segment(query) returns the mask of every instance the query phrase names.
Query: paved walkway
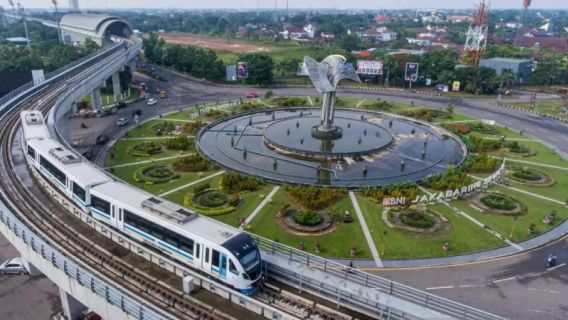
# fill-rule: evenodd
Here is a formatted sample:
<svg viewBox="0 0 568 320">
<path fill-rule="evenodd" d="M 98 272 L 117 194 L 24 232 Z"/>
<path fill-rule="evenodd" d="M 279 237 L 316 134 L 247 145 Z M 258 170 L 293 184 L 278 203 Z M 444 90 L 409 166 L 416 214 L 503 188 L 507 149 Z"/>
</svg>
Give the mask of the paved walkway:
<svg viewBox="0 0 568 320">
<path fill-rule="evenodd" d="M 307 96 L 307 100 L 309 105 L 313 107 L 314 105 L 314 104 L 310 96 Z"/>
<path fill-rule="evenodd" d="M 374 260 L 377 267 L 383 267 L 383 264 L 380 258 L 378 251 L 371 235 L 368 227 L 355 195 L 353 191 L 349 191 L 349 196 L 351 200 L 359 221 L 367 242 L 372 254 Z"/>
<path fill-rule="evenodd" d="M 173 189 L 168 191 L 158 195 L 160 196 L 158 197 L 164 197 L 168 195 L 176 192 L 183 189 L 187 188 L 191 186 L 202 182 L 222 174 L 226 172 L 224 171 L 220 171 L 213 174 L 197 180 L 191 182 L 182 186 Z"/>
<path fill-rule="evenodd" d="M 163 120 L 175 122 L 180 122 L 193 123 L 196 121 L 194 120 L 187 120 L 183 119 L 169 118 L 161 117 L 163 118 L 156 118 L 153 120 Z"/>
<path fill-rule="evenodd" d="M 501 185 L 498 186 L 500 187 L 511 190 L 521 193 L 538 198 L 551 202 L 553 202 L 561 205 L 565 205 L 565 202 L 551 198 L 537 194 L 524 190 L 509 186 Z M 475 179 L 479 180 L 483 180 L 483 179 L 473 175 L 469 175 Z"/>
<path fill-rule="evenodd" d="M 465 212 L 454 206 L 450 203 L 446 201 L 442 201 L 441 203 L 472 222 L 501 240 L 505 241 L 508 245 L 518 250 L 519 251 L 524 250 L 518 245 L 499 233 L 489 228 L 485 228 L 484 224 Z M 426 194 L 431 195 L 429 191 L 422 187 L 418 187 Z"/>
<path fill-rule="evenodd" d="M 355 105 L 355 108 L 359 108 L 366 100 L 367 99 L 364 99 L 360 101 Z"/>
<path fill-rule="evenodd" d="M 555 169 L 564 170 L 568 171 L 568 167 L 563 167 L 552 165 L 534 162 L 527 161 L 525 160 L 521 160 L 517 159 L 507 158 L 507 161 L 510 162 L 515 162 L 533 165 L 538 166 L 546 167 Z M 498 157 L 494 157 L 500 159 L 502 159 Z"/>
<path fill-rule="evenodd" d="M 243 227 L 249 224 L 255 217 L 264 207 L 272 198 L 275 194 L 280 188 L 280 186 L 275 186 L 271 191 L 263 200 L 254 210 L 245 220 L 244 226 L 241 226 L 240 229 L 243 229 Z"/>
<path fill-rule="evenodd" d="M 113 166 L 105 167 L 105 169 L 118 168 L 123 167 L 132 166 L 140 164 L 150 163 L 165 160 L 169 160 L 173 159 L 194 154 L 195 153 L 186 153 L 184 154 L 161 158 L 159 158 L 147 160 L 135 162 L 127 163 Z"/>
</svg>

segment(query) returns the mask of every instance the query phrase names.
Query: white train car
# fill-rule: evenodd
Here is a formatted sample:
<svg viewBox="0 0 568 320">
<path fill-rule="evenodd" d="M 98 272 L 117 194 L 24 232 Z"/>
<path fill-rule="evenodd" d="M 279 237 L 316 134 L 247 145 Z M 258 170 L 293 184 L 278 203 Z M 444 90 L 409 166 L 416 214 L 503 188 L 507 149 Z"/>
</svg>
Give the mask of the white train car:
<svg viewBox="0 0 568 320">
<path fill-rule="evenodd" d="M 110 182 L 96 186 L 91 189 L 90 208 L 94 218 L 98 219 L 120 230 L 137 240 L 155 248 L 192 267 L 224 282 L 246 294 L 254 294 L 258 289 L 261 279 L 261 264 L 259 251 L 251 236 L 236 229 L 199 215 L 187 209 L 144 192 L 119 182 Z"/>
<path fill-rule="evenodd" d="M 67 149 L 57 141 L 50 138 L 28 139 L 25 153 L 26 152 L 29 163 L 63 192 L 86 212 L 89 212 L 90 194 L 90 189 L 94 186 L 112 181 L 113 180 L 99 170 L 86 163 L 73 152 Z"/>
<path fill-rule="evenodd" d="M 24 149 L 27 147 L 27 140 L 33 139 L 44 138 L 51 138 L 50 133 L 41 112 L 37 110 L 31 110 L 27 111 L 21 111 L 20 116 L 21 122 L 24 139 L 22 139 L 22 145 Z"/>
</svg>

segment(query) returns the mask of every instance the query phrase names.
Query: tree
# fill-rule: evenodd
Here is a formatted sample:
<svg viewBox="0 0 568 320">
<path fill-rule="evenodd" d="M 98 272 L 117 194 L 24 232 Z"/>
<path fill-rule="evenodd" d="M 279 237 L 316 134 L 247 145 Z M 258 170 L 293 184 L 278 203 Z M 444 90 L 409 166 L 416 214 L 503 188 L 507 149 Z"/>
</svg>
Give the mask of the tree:
<svg viewBox="0 0 568 320">
<path fill-rule="evenodd" d="M 247 62 L 248 66 L 248 73 L 249 75 L 247 81 L 251 83 L 258 84 L 267 84 L 272 82 L 273 77 L 273 73 L 274 63 L 271 57 L 266 54 L 260 53 L 252 53 L 248 54 L 239 56 L 239 60 L 242 61 Z"/>
<path fill-rule="evenodd" d="M 340 37 L 337 41 L 337 46 L 349 52 L 350 52 L 359 48 L 360 40 L 357 36 L 358 35 L 350 34 L 352 35 L 347 35 Z"/>
<path fill-rule="evenodd" d="M 159 38 L 158 34 L 155 32 L 151 32 L 148 38 L 143 40 L 143 46 L 145 55 L 151 63 L 162 63 L 163 52 L 163 48 L 165 44 L 164 40 Z"/>
</svg>

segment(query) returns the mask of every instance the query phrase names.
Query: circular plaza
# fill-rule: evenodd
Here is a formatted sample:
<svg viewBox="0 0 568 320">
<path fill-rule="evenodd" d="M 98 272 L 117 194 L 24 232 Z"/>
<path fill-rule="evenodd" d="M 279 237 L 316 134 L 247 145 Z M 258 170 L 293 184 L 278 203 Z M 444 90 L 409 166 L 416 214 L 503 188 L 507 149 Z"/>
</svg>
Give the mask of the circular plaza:
<svg viewBox="0 0 568 320">
<path fill-rule="evenodd" d="M 336 109 L 333 124 L 339 134 L 324 138 L 315 131 L 322 122 L 321 110 L 313 108 L 282 108 L 242 113 L 220 119 L 204 127 L 196 137 L 197 149 L 205 156 L 225 168 L 279 183 L 355 188 L 370 186 L 383 186 L 401 182 L 418 181 L 431 175 L 444 172 L 451 166 L 460 166 L 468 153 L 462 141 L 449 131 L 418 120 L 387 113 L 349 109 Z"/>
</svg>

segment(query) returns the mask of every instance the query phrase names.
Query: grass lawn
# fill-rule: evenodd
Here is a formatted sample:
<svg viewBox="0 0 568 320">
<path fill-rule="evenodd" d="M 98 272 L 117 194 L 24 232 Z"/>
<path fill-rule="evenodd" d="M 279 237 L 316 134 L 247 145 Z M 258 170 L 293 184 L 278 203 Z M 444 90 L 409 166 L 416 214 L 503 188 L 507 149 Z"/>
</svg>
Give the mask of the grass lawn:
<svg viewBox="0 0 568 320">
<path fill-rule="evenodd" d="M 166 121 L 173 123 L 174 125 L 178 125 L 182 126 L 187 122 L 178 122 L 170 120 L 170 116 L 167 116 L 168 119 L 155 119 L 144 123 L 129 131 L 128 132 L 126 138 L 131 138 L 154 137 L 158 137 L 157 133 L 152 129 L 153 126 L 164 123 Z"/>
<path fill-rule="evenodd" d="M 133 179 L 134 172 L 142 166 L 128 166 L 126 167 L 114 168 L 112 174 L 132 185 L 156 195 L 160 194 L 207 176 L 214 173 L 214 171 L 194 173 L 186 172 L 175 172 L 180 174 L 180 178 L 163 183 L 148 185 L 143 182 L 138 182 Z M 158 162 L 144 165 L 147 166 L 156 164 L 163 165 L 170 165 L 174 160 L 167 160 L 165 161 L 156 161 Z"/>
<path fill-rule="evenodd" d="M 563 107 L 566 107 L 565 102 L 561 100 L 554 100 L 538 101 L 538 98 L 534 108 L 533 108 L 529 102 L 507 103 L 510 105 L 523 108 L 530 110 L 533 110 L 553 116 L 555 116 L 563 118 L 568 119 L 568 114 Z"/>
<path fill-rule="evenodd" d="M 558 154 L 550 149 L 539 142 L 535 141 L 522 141 L 519 143 L 536 152 L 536 155 L 532 156 L 525 157 L 517 156 L 510 154 L 507 158 L 514 161 L 511 162 L 521 165 L 526 165 L 513 160 L 526 161 L 536 163 L 553 165 L 568 168 L 568 162 L 565 160 Z"/>
<path fill-rule="evenodd" d="M 191 189 L 200 184 L 196 184 L 188 188 L 183 189 L 169 195 L 165 196 L 166 199 L 173 202 L 183 206 L 184 199 L 186 195 Z M 209 183 L 212 188 L 217 188 L 219 184 L 220 178 L 222 176 L 216 176 L 202 182 L 203 183 Z M 214 173 L 215 172 L 210 172 L 199 178 L 207 177 L 206 176 Z"/>
<path fill-rule="evenodd" d="M 527 207 L 527 213 L 515 219 L 507 216 L 482 213 L 472 208 L 464 201 L 460 200 L 451 202 L 452 204 L 466 212 L 492 229 L 515 242 L 519 242 L 530 238 L 549 230 L 558 224 L 558 222 L 568 218 L 568 209 L 561 205 L 517 192 L 499 187 L 491 189 L 497 191 L 510 195 L 522 203 Z M 556 210 L 557 222 L 555 225 L 547 225 L 542 222 L 543 218 L 548 214 L 552 212 L 552 210 Z M 536 226 L 535 233 L 530 234 L 526 231 L 533 222 Z"/>
<path fill-rule="evenodd" d="M 358 201 L 372 236 L 375 242 L 380 255 L 386 259 L 405 259 L 449 256 L 501 247 L 505 245 L 504 242 L 486 232 L 452 210 L 442 205 L 431 206 L 430 208 L 440 213 L 449 220 L 450 226 L 434 235 L 426 235 L 391 229 L 382 221 L 382 206 L 369 200 L 362 196 L 358 196 Z M 442 247 L 445 242 L 450 242 L 450 250 L 443 252 Z"/>
<path fill-rule="evenodd" d="M 145 157 L 136 157 L 128 153 L 129 149 L 133 147 L 138 144 L 144 143 L 144 140 L 119 140 L 114 144 L 112 149 L 109 154 L 105 162 L 105 166 L 107 167 L 136 162 L 152 160 L 175 156 L 178 156 L 192 153 L 195 149 L 193 145 L 190 150 L 184 151 L 172 150 L 168 150 L 164 147 L 162 152 L 151 156 Z M 111 159 L 110 154 L 114 154 L 114 158 Z M 158 142 L 160 141 L 152 140 L 151 141 Z M 141 165 L 149 165 L 148 163 Z"/>
<path fill-rule="evenodd" d="M 568 171 L 537 166 L 533 166 L 520 163 L 516 163 L 510 162 L 509 165 L 517 165 L 521 167 L 525 167 L 533 169 L 547 174 L 551 176 L 555 180 L 555 184 L 551 186 L 547 187 L 541 187 L 529 186 L 516 182 L 512 179 L 508 179 L 512 187 L 520 189 L 561 201 L 566 201 L 568 198 Z"/>
<path fill-rule="evenodd" d="M 337 212 L 344 212 L 347 210 L 352 213 L 354 220 L 352 223 L 341 223 L 336 230 L 329 234 L 320 236 L 305 236 L 295 235 L 280 227 L 276 222 L 276 215 L 282 205 L 290 202 L 281 190 L 274 195 L 271 203 L 267 204 L 250 224 L 247 230 L 271 240 L 275 240 L 284 244 L 297 248 L 302 240 L 303 241 L 307 252 L 315 254 L 315 246 L 317 241 L 321 244 L 322 250 L 319 255 L 327 257 L 349 257 L 351 245 L 356 244 L 359 250 L 359 254 L 354 258 L 370 258 L 371 255 L 359 223 L 355 214 L 350 200 L 348 196 L 343 196 L 339 201 L 332 205 L 329 209 Z"/>
<path fill-rule="evenodd" d="M 212 218 L 230 225 L 237 227 L 239 226 L 239 218 L 245 218 L 249 216 L 252 212 L 263 200 L 270 192 L 274 186 L 272 185 L 266 185 L 257 191 L 245 193 L 241 195 L 244 201 L 238 206 L 236 210 L 230 213 L 223 215 L 217 216 L 213 216 Z"/>
</svg>

